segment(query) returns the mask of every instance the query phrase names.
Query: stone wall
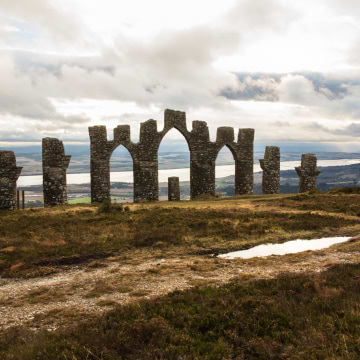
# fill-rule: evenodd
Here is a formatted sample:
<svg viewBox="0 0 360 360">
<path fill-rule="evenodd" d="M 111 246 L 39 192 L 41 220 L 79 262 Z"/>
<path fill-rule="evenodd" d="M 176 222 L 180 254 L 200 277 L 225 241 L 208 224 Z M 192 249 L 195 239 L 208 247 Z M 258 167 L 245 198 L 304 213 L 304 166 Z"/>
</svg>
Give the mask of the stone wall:
<svg viewBox="0 0 360 360">
<path fill-rule="evenodd" d="M 317 168 L 317 158 L 315 154 L 302 154 L 301 163 L 301 167 L 294 167 L 299 177 L 299 191 L 300 193 L 316 189 L 317 176 L 321 173 Z"/>
<path fill-rule="evenodd" d="M 44 138 L 42 141 L 42 156 L 43 178 L 44 206 L 46 207 L 67 204 L 67 194 L 66 173 L 70 160 L 71 156 L 65 155 L 63 142 L 55 138 Z"/>
<path fill-rule="evenodd" d="M 163 138 L 173 128 L 177 129 L 185 138 L 189 147 L 190 155 L 190 193 L 191 199 L 204 194 L 215 195 L 215 162 L 218 154 L 223 146 L 227 146 L 233 154 L 235 162 L 235 194 L 251 194 L 253 190 L 253 151 L 254 129 L 239 129 L 237 142 L 234 141 L 234 129 L 227 127 L 218 128 L 216 142 L 211 142 L 209 136 L 209 130 L 205 121 L 193 121 L 191 132 L 187 130 L 185 112 L 165 110 L 164 117 L 164 127 L 162 131 L 157 132 L 157 122 L 153 119 L 140 124 L 140 138 L 138 143 L 133 143 L 130 138 L 130 127 L 125 124 L 114 129 L 114 140 L 107 141 L 106 126 L 99 126 L 89 127 L 89 131 L 91 147 L 91 194 L 92 202 L 101 202 L 110 198 L 110 159 L 113 152 L 119 145 L 123 145 L 131 154 L 133 161 L 134 183 L 134 202 L 158 200 L 158 149 Z"/>
<path fill-rule="evenodd" d="M 262 190 L 263 194 L 280 194 L 280 151 L 279 147 L 273 146 L 266 146 L 265 152 L 264 159 L 259 160 L 261 168 L 263 171 L 262 186 Z"/>
<path fill-rule="evenodd" d="M 168 180 L 168 201 L 180 201 L 180 186 L 179 177 L 169 177 Z"/>
<path fill-rule="evenodd" d="M 14 152 L 10 151 L 0 151 L 0 210 L 15 210 L 16 206 L 16 183 L 21 173 L 22 167 L 16 167 L 16 158 Z"/>
</svg>

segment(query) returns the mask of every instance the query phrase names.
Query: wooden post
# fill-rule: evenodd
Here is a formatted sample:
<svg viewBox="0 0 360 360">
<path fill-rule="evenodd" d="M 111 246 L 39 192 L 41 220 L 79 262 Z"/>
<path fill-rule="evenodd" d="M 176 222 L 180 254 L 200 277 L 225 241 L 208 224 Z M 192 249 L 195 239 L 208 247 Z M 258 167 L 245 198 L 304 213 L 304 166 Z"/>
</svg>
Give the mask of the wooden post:
<svg viewBox="0 0 360 360">
<path fill-rule="evenodd" d="M 25 209 L 25 192 L 26 191 L 22 190 L 22 209 Z"/>
<path fill-rule="evenodd" d="M 15 206 L 17 206 L 17 210 L 19 210 L 20 206 L 19 201 L 20 203 L 20 193 L 17 189 L 17 202 L 16 200 L 17 205 Z"/>
</svg>

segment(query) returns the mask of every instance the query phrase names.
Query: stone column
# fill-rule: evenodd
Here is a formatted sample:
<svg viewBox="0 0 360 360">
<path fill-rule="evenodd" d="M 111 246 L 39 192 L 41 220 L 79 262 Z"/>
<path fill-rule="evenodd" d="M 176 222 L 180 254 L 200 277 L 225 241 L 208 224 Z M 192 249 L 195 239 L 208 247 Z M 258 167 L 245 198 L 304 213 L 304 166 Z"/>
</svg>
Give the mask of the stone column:
<svg viewBox="0 0 360 360">
<path fill-rule="evenodd" d="M 90 161 L 91 183 L 91 202 L 102 202 L 110 199 L 110 161 L 111 151 L 108 145 L 106 127 L 104 126 L 95 126 L 89 127 L 90 143 Z"/>
<path fill-rule="evenodd" d="M 316 189 L 317 176 L 321 173 L 317 168 L 317 159 L 315 154 L 302 154 L 301 163 L 301 167 L 294 167 L 299 177 L 299 193 L 305 192 Z"/>
<path fill-rule="evenodd" d="M 201 195 L 210 195 L 215 196 L 215 170 L 216 148 L 216 144 L 209 141 L 209 130 L 205 121 L 193 121 L 193 129 L 191 133 L 190 150 L 190 193 L 191 199 Z"/>
<path fill-rule="evenodd" d="M 138 161 L 134 160 L 133 168 L 134 174 L 134 202 L 158 201 L 158 165 L 157 161 Z"/>
<path fill-rule="evenodd" d="M 180 201 L 180 188 L 179 177 L 169 177 L 168 180 L 168 201 Z"/>
<path fill-rule="evenodd" d="M 72 156 L 65 155 L 63 142 L 55 138 L 44 138 L 42 141 L 42 157 L 43 179 L 44 207 L 46 207 L 67 204 L 67 190 L 66 173 L 71 157 Z"/>
<path fill-rule="evenodd" d="M 273 146 L 266 146 L 264 159 L 259 160 L 262 171 L 263 169 L 262 188 L 262 194 L 280 194 L 280 151 L 279 147 Z"/>
<path fill-rule="evenodd" d="M 16 167 L 16 158 L 14 152 L 10 151 L 0 151 L 0 210 L 15 210 L 16 206 L 16 183 L 20 175 L 22 167 Z"/>
<path fill-rule="evenodd" d="M 253 194 L 253 166 L 254 156 L 253 152 L 254 136 L 254 129 L 239 129 L 238 138 L 238 145 L 237 158 L 235 161 L 235 194 L 240 195 Z"/>
<path fill-rule="evenodd" d="M 158 173 L 158 149 L 160 141 L 160 136 L 157 130 L 157 122 L 154 120 L 149 120 L 140 124 L 140 139 L 137 145 L 134 158 L 134 202 L 154 201 L 158 201 L 159 194 Z"/>
</svg>

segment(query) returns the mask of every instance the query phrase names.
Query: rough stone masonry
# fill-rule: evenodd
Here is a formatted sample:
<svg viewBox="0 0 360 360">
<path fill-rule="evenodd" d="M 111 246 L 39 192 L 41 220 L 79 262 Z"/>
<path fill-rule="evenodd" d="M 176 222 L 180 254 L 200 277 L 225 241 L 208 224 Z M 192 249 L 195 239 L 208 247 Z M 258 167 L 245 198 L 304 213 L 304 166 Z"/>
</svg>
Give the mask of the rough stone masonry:
<svg viewBox="0 0 360 360">
<path fill-rule="evenodd" d="M 168 180 L 168 201 L 180 201 L 180 186 L 179 177 L 169 177 Z"/>
<path fill-rule="evenodd" d="M 22 167 L 16 167 L 16 158 L 14 152 L 10 151 L 0 151 L 0 210 L 14 210 L 16 206 L 16 183 L 21 173 Z"/>
<path fill-rule="evenodd" d="M 134 187 L 134 202 L 157 201 L 159 196 L 158 175 L 158 150 L 161 142 L 165 135 L 173 128 L 177 129 L 185 138 L 189 147 L 190 155 L 190 195 L 192 199 L 203 194 L 215 195 L 215 162 L 218 154 L 223 146 L 227 146 L 232 152 L 235 162 L 235 194 L 253 194 L 253 153 L 254 129 L 239 129 L 237 142 L 235 142 L 234 128 L 228 127 L 221 127 L 217 129 L 217 137 L 215 142 L 210 142 L 208 125 L 203 121 L 192 121 L 192 132 L 187 130 L 185 112 L 165 110 L 164 119 L 164 127 L 162 131 L 157 132 L 157 122 L 153 119 L 140 124 L 140 138 L 138 143 L 133 143 L 130 138 L 130 125 L 120 125 L 114 129 L 114 140 L 107 141 L 107 132 L 105 126 L 94 126 L 89 128 L 91 159 L 90 169 L 91 173 L 91 202 L 101 202 L 110 198 L 110 159 L 113 152 L 119 145 L 123 145 L 131 154 L 133 161 Z"/>
<path fill-rule="evenodd" d="M 307 153 L 308 154 L 302 154 L 301 163 L 301 167 L 294 167 L 299 177 L 299 191 L 300 193 L 316 189 L 317 177 L 321 172 L 317 168 L 317 158 L 315 154 L 311 154 Z"/>
<path fill-rule="evenodd" d="M 262 171 L 263 169 L 262 190 L 263 194 L 280 194 L 280 151 L 279 147 L 273 146 L 266 146 L 265 152 L 264 159 L 259 160 Z"/>
<path fill-rule="evenodd" d="M 65 155 L 63 142 L 55 138 L 44 138 L 42 141 L 42 156 L 43 178 L 44 207 L 47 207 L 65 204 L 67 204 L 67 190 L 66 173 L 71 157 L 70 155 Z"/>
</svg>

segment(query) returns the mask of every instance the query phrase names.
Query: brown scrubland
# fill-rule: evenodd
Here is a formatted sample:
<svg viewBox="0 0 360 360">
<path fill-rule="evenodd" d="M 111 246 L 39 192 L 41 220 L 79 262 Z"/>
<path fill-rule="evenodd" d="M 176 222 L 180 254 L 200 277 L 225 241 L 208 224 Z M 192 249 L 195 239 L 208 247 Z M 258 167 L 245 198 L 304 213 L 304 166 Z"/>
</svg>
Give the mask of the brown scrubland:
<svg viewBox="0 0 360 360">
<path fill-rule="evenodd" d="M 0 359 L 6 359 L 301 359 L 358 359 L 360 352 L 360 282 L 360 194 L 357 189 L 347 188 L 325 193 L 316 192 L 294 195 L 244 196 L 215 199 L 204 198 L 193 201 L 118 205 L 78 205 L 0 213 Z M 351 241 L 324 250 L 260 258 L 230 260 L 218 258 L 217 254 L 244 249 L 263 243 L 280 243 L 295 239 L 311 239 L 332 236 L 352 236 Z"/>
</svg>

